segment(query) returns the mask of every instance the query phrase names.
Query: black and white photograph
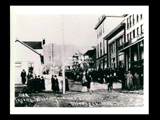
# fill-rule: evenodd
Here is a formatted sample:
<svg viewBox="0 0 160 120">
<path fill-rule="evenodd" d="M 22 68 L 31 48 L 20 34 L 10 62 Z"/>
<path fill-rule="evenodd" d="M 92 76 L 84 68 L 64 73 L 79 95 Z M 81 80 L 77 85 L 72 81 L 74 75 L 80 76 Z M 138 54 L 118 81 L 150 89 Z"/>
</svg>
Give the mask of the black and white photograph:
<svg viewBox="0 0 160 120">
<path fill-rule="evenodd" d="M 13 114 L 149 114 L 149 97 L 148 58 L 149 54 L 148 49 L 149 40 L 148 36 L 149 22 L 149 6 L 14 6 L 13 4 L 10 8 L 10 65 L 10 113 Z"/>
</svg>

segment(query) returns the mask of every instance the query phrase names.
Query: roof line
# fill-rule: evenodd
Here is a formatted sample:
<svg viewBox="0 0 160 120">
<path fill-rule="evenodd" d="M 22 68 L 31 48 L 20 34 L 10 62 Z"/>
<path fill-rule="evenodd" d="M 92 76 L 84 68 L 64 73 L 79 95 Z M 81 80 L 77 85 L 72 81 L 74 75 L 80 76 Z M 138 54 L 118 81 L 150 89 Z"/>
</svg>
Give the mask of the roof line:
<svg viewBox="0 0 160 120">
<path fill-rule="evenodd" d="M 125 25 L 126 24 L 121 22 L 120 24 L 116 26 L 113 30 L 106 35 L 103 39 L 105 39 L 105 40 L 112 35 L 115 31 L 119 29 L 120 27 Z"/>
<path fill-rule="evenodd" d="M 103 15 L 101 20 L 98 22 L 94 28 L 96 30 L 102 23 L 106 18 L 106 17 L 107 16 Z"/>
<path fill-rule="evenodd" d="M 23 42 L 19 40 L 14 41 L 17 42 L 18 42 L 25 46 L 37 54 L 41 56 L 42 56 L 42 55 L 29 46 Z"/>
</svg>

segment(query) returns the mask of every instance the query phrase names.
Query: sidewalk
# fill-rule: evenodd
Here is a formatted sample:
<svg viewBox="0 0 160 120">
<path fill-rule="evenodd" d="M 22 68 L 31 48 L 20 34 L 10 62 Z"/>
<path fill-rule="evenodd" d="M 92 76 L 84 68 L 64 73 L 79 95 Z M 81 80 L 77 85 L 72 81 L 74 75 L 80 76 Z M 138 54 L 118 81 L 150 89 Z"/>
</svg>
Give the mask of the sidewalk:
<svg viewBox="0 0 160 120">
<path fill-rule="evenodd" d="M 80 92 L 82 88 L 82 85 L 81 84 L 77 82 L 72 82 L 70 79 L 69 81 L 69 85 L 70 91 L 75 91 Z M 95 90 L 102 89 L 108 89 L 108 84 L 106 83 L 101 84 L 97 82 L 94 83 L 94 88 Z M 116 82 L 116 84 L 114 81 L 113 85 L 113 89 L 121 89 L 121 83 Z"/>
</svg>

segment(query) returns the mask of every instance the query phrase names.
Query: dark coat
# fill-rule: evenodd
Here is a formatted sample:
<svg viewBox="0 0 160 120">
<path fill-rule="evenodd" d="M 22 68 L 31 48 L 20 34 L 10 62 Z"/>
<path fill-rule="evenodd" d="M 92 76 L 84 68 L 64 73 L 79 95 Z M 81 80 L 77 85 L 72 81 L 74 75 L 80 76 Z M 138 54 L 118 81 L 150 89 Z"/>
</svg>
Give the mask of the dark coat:
<svg viewBox="0 0 160 120">
<path fill-rule="evenodd" d="M 52 76 L 51 80 L 52 84 L 52 90 L 55 91 L 59 91 L 59 86 L 58 79 L 57 78 L 53 78 Z"/>
<path fill-rule="evenodd" d="M 111 76 L 109 79 L 109 84 L 112 86 L 113 85 L 114 77 L 115 76 Z"/>
<path fill-rule="evenodd" d="M 21 72 L 22 83 L 25 84 L 26 80 L 26 72 Z"/>
<path fill-rule="evenodd" d="M 69 80 L 65 79 L 65 86 L 67 88 L 65 88 L 67 92 L 69 90 L 69 86 L 68 81 Z"/>
<path fill-rule="evenodd" d="M 26 77 L 26 72 L 21 72 L 21 76 L 22 78 Z"/>
<path fill-rule="evenodd" d="M 52 90 L 55 91 L 55 80 L 52 76 L 51 80 L 52 86 Z"/>
<path fill-rule="evenodd" d="M 44 90 L 45 88 L 45 82 L 44 78 L 41 78 L 41 89 Z"/>
</svg>

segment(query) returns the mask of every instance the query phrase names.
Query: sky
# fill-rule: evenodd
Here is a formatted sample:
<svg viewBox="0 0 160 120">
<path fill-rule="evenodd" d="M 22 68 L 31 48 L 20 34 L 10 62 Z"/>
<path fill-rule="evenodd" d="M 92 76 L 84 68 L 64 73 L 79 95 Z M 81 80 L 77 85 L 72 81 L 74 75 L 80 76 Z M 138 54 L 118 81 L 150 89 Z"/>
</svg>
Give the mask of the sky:
<svg viewBox="0 0 160 120">
<path fill-rule="evenodd" d="M 96 32 L 94 29 L 94 27 L 98 20 L 99 14 L 95 15 L 91 14 L 86 15 L 84 14 L 64 14 L 63 17 L 63 22 L 62 21 L 62 15 L 60 14 L 18 14 L 16 17 L 16 38 L 18 38 L 20 40 L 42 40 L 44 37 L 46 41 L 46 44 L 52 43 L 61 44 L 62 42 L 62 24 L 63 24 L 64 38 L 64 44 L 71 44 L 76 46 L 80 48 L 84 48 L 83 47 L 86 49 L 91 48 L 91 46 L 95 46 L 96 44 Z"/>
<path fill-rule="evenodd" d="M 24 7 L 16 6 L 18 7 L 14 6 L 10 9 L 15 12 L 14 13 L 15 25 L 14 30 L 13 28 L 14 32 L 15 39 L 24 40 L 42 40 L 44 37 L 46 41 L 46 44 L 52 43 L 61 44 L 62 42 L 62 23 L 63 25 L 63 30 L 64 34 L 63 35 L 64 39 L 63 43 L 66 44 L 71 44 L 73 45 L 83 53 L 87 51 L 85 50 L 92 49 L 91 46 L 95 46 L 96 44 L 96 32 L 94 29 L 95 26 L 98 21 L 98 18 L 103 14 L 96 14 L 90 13 L 86 14 L 82 12 L 70 12 L 73 11 L 73 7 L 71 11 L 67 12 L 64 11 L 65 7 L 63 7 L 63 12 L 50 12 L 55 10 L 59 11 L 61 10 L 57 10 L 55 6 L 46 7 L 40 6 L 42 7 L 34 6 L 36 7 L 22 6 Z M 62 18 L 62 13 L 63 15 L 63 21 Z"/>
<path fill-rule="evenodd" d="M 11 32 L 12 40 L 15 41 L 15 39 L 22 40 L 20 41 L 26 40 L 42 40 L 44 37 L 46 41 L 46 44 L 52 43 L 61 44 L 62 42 L 62 37 L 63 35 L 64 39 L 63 43 L 66 44 L 71 44 L 73 45 L 83 53 L 87 51 L 88 49 L 92 49 L 91 46 L 96 46 L 96 32 L 94 28 L 98 21 L 98 18 L 102 16 L 101 15 L 105 14 L 106 15 L 121 15 L 126 13 L 126 9 L 128 13 L 128 11 L 131 6 L 126 7 L 120 6 L 11 6 Z M 64 34 L 62 35 L 62 24 L 63 26 L 63 30 Z M 62 18 L 63 15 L 63 20 Z"/>
</svg>

